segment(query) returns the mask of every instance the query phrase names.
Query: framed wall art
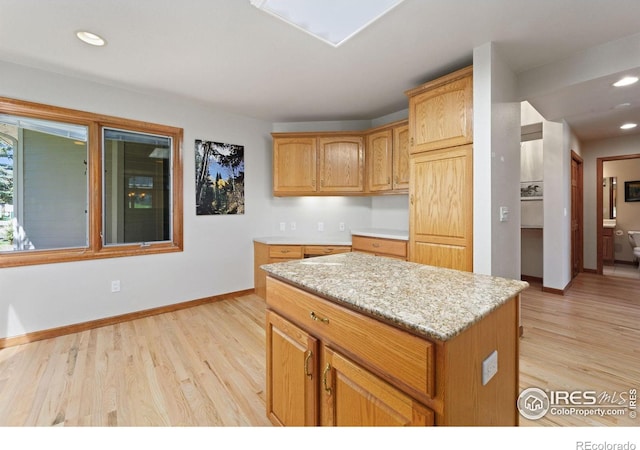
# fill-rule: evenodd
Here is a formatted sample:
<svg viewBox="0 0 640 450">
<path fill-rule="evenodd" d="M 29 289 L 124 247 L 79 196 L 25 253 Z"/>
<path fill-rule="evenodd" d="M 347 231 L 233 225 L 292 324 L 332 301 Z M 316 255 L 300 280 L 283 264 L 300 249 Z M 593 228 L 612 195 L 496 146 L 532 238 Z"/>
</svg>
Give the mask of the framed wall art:
<svg viewBox="0 0 640 450">
<path fill-rule="evenodd" d="M 196 215 L 207 215 L 244 214 L 245 205 L 244 186 L 244 146 L 203 140 L 195 140 L 196 176 Z"/>
</svg>

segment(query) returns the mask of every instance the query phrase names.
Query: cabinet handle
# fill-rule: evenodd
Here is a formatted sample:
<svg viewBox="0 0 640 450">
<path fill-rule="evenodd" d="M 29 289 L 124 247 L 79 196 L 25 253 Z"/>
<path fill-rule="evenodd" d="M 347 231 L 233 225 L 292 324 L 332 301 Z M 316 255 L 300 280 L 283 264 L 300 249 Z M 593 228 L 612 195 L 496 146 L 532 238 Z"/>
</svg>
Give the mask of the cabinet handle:
<svg viewBox="0 0 640 450">
<path fill-rule="evenodd" d="M 281 250 L 281 254 L 282 253 L 284 254 L 289 253 L 290 250 Z"/>
<path fill-rule="evenodd" d="M 329 397 L 332 393 L 332 388 L 328 385 L 327 376 L 331 369 L 330 363 L 329 365 L 328 362 L 323 372 L 323 385 L 324 389 Z"/>
<path fill-rule="evenodd" d="M 309 362 L 312 357 L 313 354 L 311 350 L 309 350 L 306 357 L 305 358 L 304 367 L 305 375 L 311 379 L 312 379 L 312 374 L 309 370 Z"/>
<path fill-rule="evenodd" d="M 410 145 L 413 146 L 414 144 L 414 139 L 412 136 L 410 140 Z"/>
<path fill-rule="evenodd" d="M 414 198 L 413 193 L 410 197 L 410 204 L 413 205 L 414 205 Z"/>
<path fill-rule="evenodd" d="M 381 247 L 380 246 L 380 244 L 378 243 L 372 243 L 372 247 L 377 248 Z"/>
<path fill-rule="evenodd" d="M 310 317 L 315 321 L 319 321 L 326 324 L 329 324 L 329 320 L 328 318 L 324 318 L 317 315 L 316 314 L 316 313 L 312 311 L 310 314 Z"/>
</svg>

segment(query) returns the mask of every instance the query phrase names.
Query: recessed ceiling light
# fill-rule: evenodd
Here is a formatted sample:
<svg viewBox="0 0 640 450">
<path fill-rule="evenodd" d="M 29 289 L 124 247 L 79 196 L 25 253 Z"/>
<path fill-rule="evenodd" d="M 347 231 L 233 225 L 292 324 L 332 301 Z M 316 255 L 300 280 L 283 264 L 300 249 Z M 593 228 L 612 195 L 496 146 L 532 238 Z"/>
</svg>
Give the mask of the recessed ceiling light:
<svg viewBox="0 0 640 450">
<path fill-rule="evenodd" d="M 627 123 L 619 127 L 624 130 L 631 129 L 637 127 L 637 124 L 635 123 Z"/>
<path fill-rule="evenodd" d="M 249 0 L 252 5 L 314 36 L 335 47 L 340 45 L 378 19 L 402 2 L 404 0 L 361 0 L 346 2 L 342 0 Z"/>
<path fill-rule="evenodd" d="M 631 76 L 627 76 L 614 83 L 613 86 L 618 87 L 627 86 L 635 83 L 640 79 L 637 77 Z"/>
<path fill-rule="evenodd" d="M 79 39 L 88 44 L 95 46 L 103 46 L 107 43 L 103 38 L 96 34 L 86 31 L 79 31 L 75 34 Z"/>
</svg>

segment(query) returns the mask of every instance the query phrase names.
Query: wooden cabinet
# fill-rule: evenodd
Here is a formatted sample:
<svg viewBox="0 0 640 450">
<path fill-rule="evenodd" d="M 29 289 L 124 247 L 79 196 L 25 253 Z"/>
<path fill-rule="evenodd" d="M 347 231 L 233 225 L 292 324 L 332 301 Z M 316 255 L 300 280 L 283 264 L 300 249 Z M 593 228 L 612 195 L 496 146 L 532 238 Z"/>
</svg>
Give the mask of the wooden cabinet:
<svg viewBox="0 0 640 450">
<path fill-rule="evenodd" d="M 409 127 L 407 123 L 393 128 L 393 190 L 399 192 L 407 192 L 409 184 Z"/>
<path fill-rule="evenodd" d="M 604 227 L 602 231 L 602 253 L 603 263 L 608 265 L 614 264 L 615 260 L 614 251 L 614 239 L 613 228 Z"/>
<path fill-rule="evenodd" d="M 275 196 L 326 195 L 347 195 L 362 194 L 364 190 L 364 138 L 360 135 L 344 135 L 332 133 L 315 134 L 309 133 L 273 133 L 273 192 Z"/>
<path fill-rule="evenodd" d="M 372 133 L 367 136 L 366 149 L 367 177 L 367 190 L 370 192 L 391 191 L 393 187 L 392 181 L 393 171 L 393 131 L 390 129 L 384 129 L 379 131 Z"/>
<path fill-rule="evenodd" d="M 472 114 L 472 68 L 468 67 L 407 92 L 409 96 L 410 170 L 409 203 L 409 261 L 468 271 L 473 271 L 473 148 L 471 143 L 473 139 Z"/>
<path fill-rule="evenodd" d="M 325 301 L 318 297 L 268 277 L 267 348 L 267 413 L 273 424 L 290 426 L 313 425 L 359 426 L 433 425 L 434 415 L 430 409 L 401 389 L 414 390 L 424 396 L 432 394 L 434 384 L 433 369 L 434 359 L 433 344 L 387 325 Z"/>
<path fill-rule="evenodd" d="M 473 90 L 472 67 L 467 67 L 451 74 L 424 84 L 405 93 L 409 96 L 409 116 L 410 152 L 415 153 L 467 144 L 473 142 Z"/>
<path fill-rule="evenodd" d="M 275 196 L 350 195 L 359 195 L 396 194 L 407 193 L 409 170 L 409 130 L 407 121 L 399 121 L 372 130 L 351 132 L 329 132 L 273 133 L 273 192 Z"/>
<path fill-rule="evenodd" d="M 271 422 L 278 425 L 301 426 L 309 426 L 318 424 L 317 408 L 318 350 L 318 341 L 306 332 L 271 311 L 267 311 L 266 340 L 268 350 L 266 364 L 267 372 L 271 374 L 267 381 L 267 415 Z"/>
<path fill-rule="evenodd" d="M 429 409 L 409 396 L 343 355 L 323 345 L 321 392 L 323 402 L 321 406 L 321 426 L 430 426 L 434 424 L 434 413 Z"/>
<path fill-rule="evenodd" d="M 407 193 L 409 178 L 409 138 L 408 125 L 406 120 L 371 131 L 367 134 L 365 158 L 367 170 L 367 192 L 376 194 L 399 193 Z"/>
<path fill-rule="evenodd" d="M 332 136 L 318 138 L 319 156 L 319 171 L 320 183 L 319 192 L 332 194 L 341 193 L 362 193 L 364 189 L 364 153 L 363 136 Z"/>
<path fill-rule="evenodd" d="M 310 257 L 349 252 L 351 251 L 351 246 L 344 246 L 338 245 L 334 246 L 326 245 L 276 244 L 266 244 L 262 242 L 254 241 L 254 287 L 256 295 L 264 299 L 266 296 L 266 273 L 259 267 L 265 264 L 283 262 Z"/>
<path fill-rule="evenodd" d="M 451 426 L 492 425 L 513 426 L 518 424 L 516 401 L 518 394 L 518 362 L 517 335 L 518 296 L 512 299 L 448 341 L 430 341 L 281 281 L 267 276 L 267 413 L 274 425 L 310 425 L 371 426 L 410 425 L 447 425 Z M 480 369 L 482 361 L 495 350 L 500 354 L 500 369 L 488 383 L 483 384 Z"/>
<path fill-rule="evenodd" d="M 358 251 L 376 255 L 377 256 L 384 256 L 407 260 L 407 241 L 396 239 L 390 239 L 374 237 L 353 235 L 352 238 L 352 251 Z"/>
<path fill-rule="evenodd" d="M 409 250 L 409 261 L 461 270 L 472 271 L 473 262 L 472 255 L 473 214 L 472 205 L 473 186 L 472 147 L 468 146 L 429 152 L 411 156 L 411 184 L 409 198 L 410 241 Z"/>
<path fill-rule="evenodd" d="M 297 195 L 315 193 L 317 189 L 317 142 L 315 137 L 286 137 L 273 139 L 273 188 L 274 194 L 299 194 Z"/>
</svg>

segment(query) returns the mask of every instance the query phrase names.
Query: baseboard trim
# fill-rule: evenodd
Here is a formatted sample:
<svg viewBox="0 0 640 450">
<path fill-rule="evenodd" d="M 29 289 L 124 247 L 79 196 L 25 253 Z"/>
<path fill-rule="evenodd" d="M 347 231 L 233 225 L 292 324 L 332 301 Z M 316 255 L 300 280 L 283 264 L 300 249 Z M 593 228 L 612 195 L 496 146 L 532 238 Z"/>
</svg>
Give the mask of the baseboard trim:
<svg viewBox="0 0 640 450">
<path fill-rule="evenodd" d="M 565 289 L 559 289 L 551 288 L 543 286 L 542 289 L 543 292 L 555 294 L 560 295 L 565 295 L 565 292 L 570 288 L 573 283 L 572 279 L 564 288 Z"/>
<path fill-rule="evenodd" d="M 253 288 L 247 290 L 239 291 L 188 301 L 164 306 L 95 320 L 66 326 L 49 329 L 25 334 L 18 336 L 6 338 L 0 338 L 0 349 L 37 341 L 61 336 L 125 322 L 133 320 L 176 311 L 227 299 L 251 294 L 255 292 Z"/>
<path fill-rule="evenodd" d="M 583 270 L 584 273 L 597 274 L 597 269 L 593 269 L 585 268 Z"/>
<path fill-rule="evenodd" d="M 525 275 L 521 275 L 521 280 L 527 282 L 542 283 L 544 278 L 540 277 Z"/>
</svg>

